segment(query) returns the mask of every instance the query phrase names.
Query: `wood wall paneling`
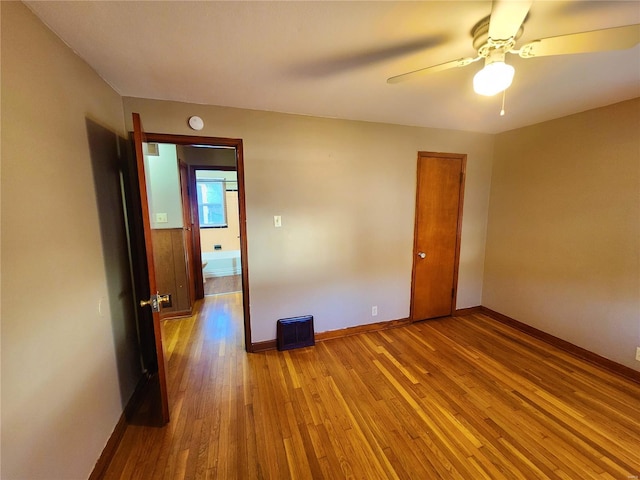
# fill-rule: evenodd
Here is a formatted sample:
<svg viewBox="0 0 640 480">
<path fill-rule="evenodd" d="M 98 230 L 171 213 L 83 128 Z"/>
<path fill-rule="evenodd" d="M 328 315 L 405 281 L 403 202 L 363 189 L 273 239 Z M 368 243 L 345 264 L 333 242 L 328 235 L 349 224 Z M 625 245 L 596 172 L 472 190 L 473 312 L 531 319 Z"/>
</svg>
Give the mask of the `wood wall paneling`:
<svg viewBox="0 0 640 480">
<path fill-rule="evenodd" d="M 178 312 L 186 311 L 191 309 L 188 286 L 188 281 L 186 257 L 186 249 L 183 229 L 176 229 L 171 231 L 171 235 L 174 265 L 174 272 L 176 287 L 176 299 L 174 304 Z"/>
<path fill-rule="evenodd" d="M 172 298 L 172 306 L 162 308 L 163 317 L 182 314 L 191 310 L 190 298 L 188 287 L 187 266 L 185 256 L 184 229 L 152 229 L 153 241 L 153 254 L 156 271 L 157 290 L 162 294 L 170 294 Z"/>
</svg>

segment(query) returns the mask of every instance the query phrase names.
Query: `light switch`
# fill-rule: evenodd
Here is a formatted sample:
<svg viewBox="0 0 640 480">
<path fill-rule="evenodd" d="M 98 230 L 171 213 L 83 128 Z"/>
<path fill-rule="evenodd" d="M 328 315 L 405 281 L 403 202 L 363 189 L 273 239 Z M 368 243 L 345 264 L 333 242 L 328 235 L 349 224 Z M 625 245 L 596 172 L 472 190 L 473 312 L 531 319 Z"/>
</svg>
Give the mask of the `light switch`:
<svg viewBox="0 0 640 480">
<path fill-rule="evenodd" d="M 281 217 L 280 215 L 275 215 L 274 218 L 274 227 L 278 228 L 282 226 L 282 222 Z"/>
<path fill-rule="evenodd" d="M 156 223 L 167 223 L 168 221 L 168 217 L 167 213 L 156 213 Z"/>
</svg>

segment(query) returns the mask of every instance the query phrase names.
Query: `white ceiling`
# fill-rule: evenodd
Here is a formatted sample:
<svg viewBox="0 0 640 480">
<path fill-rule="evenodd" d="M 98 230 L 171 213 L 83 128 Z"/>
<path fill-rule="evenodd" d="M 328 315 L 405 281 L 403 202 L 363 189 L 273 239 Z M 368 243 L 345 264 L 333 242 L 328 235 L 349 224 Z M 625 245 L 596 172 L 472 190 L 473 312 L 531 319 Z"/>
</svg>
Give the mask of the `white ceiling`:
<svg viewBox="0 0 640 480">
<path fill-rule="evenodd" d="M 630 50 L 527 59 L 508 54 L 507 61 L 516 67 L 515 79 L 506 96 L 506 116 L 499 117 L 501 95 L 483 98 L 472 91 L 472 78 L 483 62 L 430 75 L 395 85 L 386 84 L 387 77 L 466 56 L 475 56 L 469 30 L 491 11 L 491 1 L 399 2 L 386 1 L 296 2 L 246 1 L 200 2 L 95 1 L 91 2 L 26 1 L 27 6 L 90 65 L 121 95 L 348 119 L 495 133 L 640 96 L 640 44 Z M 519 45 L 538 38 L 640 23 L 640 1 L 538 1 L 532 5 Z"/>
</svg>

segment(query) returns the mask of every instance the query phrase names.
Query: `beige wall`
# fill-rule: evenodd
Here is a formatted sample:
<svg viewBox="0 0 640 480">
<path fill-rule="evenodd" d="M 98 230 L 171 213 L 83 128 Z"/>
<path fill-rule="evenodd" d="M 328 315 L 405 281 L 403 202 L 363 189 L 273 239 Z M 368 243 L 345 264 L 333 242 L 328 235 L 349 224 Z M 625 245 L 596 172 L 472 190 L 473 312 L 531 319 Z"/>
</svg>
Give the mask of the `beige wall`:
<svg viewBox="0 0 640 480">
<path fill-rule="evenodd" d="M 87 478 L 112 432 L 139 375 L 139 361 L 131 345 L 131 302 L 126 265 L 126 245 L 122 243 L 123 226 L 119 214 L 119 186 L 114 165 L 117 161 L 116 137 L 124 134 L 122 99 L 20 3 L 1 2 L 2 112 L 2 413 L 2 479 L 74 479 Z"/>
<path fill-rule="evenodd" d="M 144 155 L 145 170 L 151 229 L 167 229 L 182 228 L 184 224 L 183 220 L 182 197 L 178 164 L 178 159 L 175 145 L 167 144 L 158 144 L 158 155 Z M 156 215 L 164 213 L 167 218 L 167 222 L 157 222 Z"/>
<path fill-rule="evenodd" d="M 482 304 L 497 311 L 634 369 L 640 370 L 640 363 L 634 360 L 636 346 L 640 346 L 640 98 L 497 135 L 493 171 Z"/>
<path fill-rule="evenodd" d="M 493 149 L 493 135 L 317 118 L 230 108 L 130 98 L 124 98 L 125 119 L 130 127 L 131 112 L 140 112 L 145 131 L 158 133 L 193 134 L 186 123 L 190 115 L 200 115 L 206 124 L 200 135 L 243 138 L 246 186 L 248 244 L 248 263 L 251 292 L 251 315 L 253 342 L 276 338 L 276 319 L 313 313 L 317 332 L 362 324 L 408 317 L 409 311 L 417 154 L 419 150 L 464 153 L 468 155 L 458 297 L 458 308 L 478 305 L 481 299 L 486 221 Z M 273 215 L 282 215 L 282 228 L 273 228 Z M 379 316 L 371 317 L 372 305 L 378 305 Z"/>
</svg>

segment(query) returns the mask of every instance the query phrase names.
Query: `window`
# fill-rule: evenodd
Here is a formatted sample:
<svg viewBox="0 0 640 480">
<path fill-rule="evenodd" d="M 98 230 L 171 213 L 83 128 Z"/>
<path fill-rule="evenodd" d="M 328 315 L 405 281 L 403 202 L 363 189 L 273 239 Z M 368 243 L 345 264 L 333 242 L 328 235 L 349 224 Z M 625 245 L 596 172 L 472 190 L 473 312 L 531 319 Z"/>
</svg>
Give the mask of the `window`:
<svg viewBox="0 0 640 480">
<path fill-rule="evenodd" d="M 225 196 L 225 183 L 224 179 L 198 179 L 196 182 L 197 196 L 200 227 L 227 227 Z"/>
</svg>

